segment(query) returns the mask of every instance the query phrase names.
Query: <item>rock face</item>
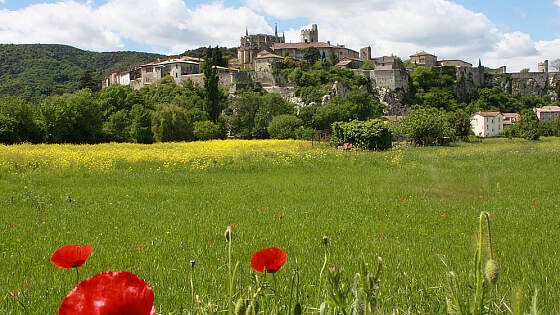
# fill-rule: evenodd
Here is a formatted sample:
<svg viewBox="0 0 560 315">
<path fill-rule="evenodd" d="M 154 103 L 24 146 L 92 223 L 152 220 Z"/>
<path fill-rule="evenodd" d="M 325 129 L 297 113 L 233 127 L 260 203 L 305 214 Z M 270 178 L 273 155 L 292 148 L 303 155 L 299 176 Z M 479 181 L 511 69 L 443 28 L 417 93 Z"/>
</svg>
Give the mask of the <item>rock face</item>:
<svg viewBox="0 0 560 315">
<path fill-rule="evenodd" d="M 410 110 L 403 102 L 406 93 L 402 90 L 395 90 L 393 91 L 387 88 L 379 87 L 375 88 L 373 93 L 376 98 L 378 98 L 381 104 L 385 105 L 384 115 L 395 116 L 399 116 L 408 115 L 410 112 Z"/>
<path fill-rule="evenodd" d="M 553 101 L 559 100 L 560 88 L 560 73 L 555 72 L 553 73 L 516 73 L 493 76 L 486 76 L 486 86 L 491 87 L 498 86 L 504 91 L 512 94 L 516 96 L 525 96 L 532 95 L 543 96 L 550 95 Z"/>
</svg>

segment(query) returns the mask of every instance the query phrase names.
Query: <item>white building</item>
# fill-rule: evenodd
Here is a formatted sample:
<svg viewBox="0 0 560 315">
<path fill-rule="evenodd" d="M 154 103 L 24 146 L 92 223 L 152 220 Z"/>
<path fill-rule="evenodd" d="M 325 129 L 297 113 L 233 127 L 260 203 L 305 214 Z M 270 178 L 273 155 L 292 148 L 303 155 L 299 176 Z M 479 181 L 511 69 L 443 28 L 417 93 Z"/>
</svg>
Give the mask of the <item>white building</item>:
<svg viewBox="0 0 560 315">
<path fill-rule="evenodd" d="M 504 116 L 499 112 L 477 112 L 471 116 L 471 123 L 472 129 L 475 135 L 479 137 L 490 137 L 495 136 L 503 132 L 503 126 Z"/>
</svg>

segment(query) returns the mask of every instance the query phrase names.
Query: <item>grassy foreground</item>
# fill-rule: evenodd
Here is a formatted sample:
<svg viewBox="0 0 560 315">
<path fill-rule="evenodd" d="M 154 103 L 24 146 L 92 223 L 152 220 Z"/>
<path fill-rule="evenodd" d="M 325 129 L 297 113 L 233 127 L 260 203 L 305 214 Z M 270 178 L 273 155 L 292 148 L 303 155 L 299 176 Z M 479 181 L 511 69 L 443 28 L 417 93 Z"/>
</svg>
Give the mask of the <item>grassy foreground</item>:
<svg viewBox="0 0 560 315">
<path fill-rule="evenodd" d="M 442 260 L 464 280 L 471 269 L 479 212 L 488 211 L 493 217 L 494 244 L 501 273 L 495 292 L 496 311 L 506 314 L 512 289 L 518 286 L 528 294 L 538 287 L 540 307 L 544 314 L 560 313 L 560 139 L 544 139 L 538 142 L 496 139 L 477 144 L 462 144 L 449 147 L 405 148 L 388 152 L 341 152 L 325 147 L 311 147 L 310 143 L 297 141 L 218 141 L 199 143 L 141 145 L 107 144 L 93 146 L 41 145 L 0 146 L 0 314 L 23 311 L 24 305 L 31 314 L 55 314 L 64 297 L 75 285 L 75 272 L 53 266 L 48 259 L 55 249 L 66 244 L 92 244 L 94 251 L 79 273 L 82 279 L 103 271 L 126 270 L 137 274 L 154 288 L 156 310 L 162 314 L 181 314 L 193 309 L 190 279 L 192 274 L 195 294 L 206 303 L 211 302 L 220 310 L 228 309 L 227 249 L 223 234 L 226 227 L 234 223 L 233 260 L 240 262 L 239 279 L 234 292 L 234 301 L 252 285 L 249 262 L 252 252 L 274 245 L 288 252 L 288 262 L 271 280 L 278 300 L 288 305 L 292 275 L 297 263 L 301 272 L 302 302 L 305 312 L 310 312 L 322 302 L 317 285 L 325 253 L 321 240 L 323 235 L 329 236 L 328 265 L 342 266 L 345 278 L 351 279 L 362 257 L 375 265 L 378 255 L 384 260 L 380 300 L 383 313 L 441 314 L 445 312 L 444 284 L 447 270 Z M 191 259 L 197 260 L 193 270 L 189 263 Z M 22 292 L 17 298 L 9 293 Z"/>
</svg>

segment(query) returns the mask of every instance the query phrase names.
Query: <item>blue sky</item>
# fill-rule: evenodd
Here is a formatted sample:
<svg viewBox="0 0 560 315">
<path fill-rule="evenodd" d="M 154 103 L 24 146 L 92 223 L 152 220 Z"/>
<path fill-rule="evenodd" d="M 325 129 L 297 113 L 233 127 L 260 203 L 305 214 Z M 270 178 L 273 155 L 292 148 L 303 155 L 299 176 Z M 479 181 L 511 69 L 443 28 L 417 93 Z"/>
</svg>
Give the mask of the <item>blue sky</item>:
<svg viewBox="0 0 560 315">
<path fill-rule="evenodd" d="M 342 44 L 357 50 L 365 46 L 372 46 L 375 56 L 395 54 L 405 59 L 411 54 L 423 50 L 436 54 L 441 59 L 463 59 L 474 64 L 481 58 L 484 64 L 493 67 L 507 65 L 511 72 L 527 67 L 536 70 L 537 63 L 543 60 L 560 58 L 560 0 L 538 0 L 534 1 L 504 0 L 347 0 L 343 3 L 338 0 L 227 0 L 218 1 L 184 0 L 0 0 L 0 43 L 59 43 L 96 51 L 132 50 L 176 54 L 192 48 L 211 45 L 238 46 L 247 25 L 251 33 L 272 32 L 275 22 L 290 41 L 299 41 L 299 30 L 313 23 L 319 24 L 319 40 Z"/>
</svg>

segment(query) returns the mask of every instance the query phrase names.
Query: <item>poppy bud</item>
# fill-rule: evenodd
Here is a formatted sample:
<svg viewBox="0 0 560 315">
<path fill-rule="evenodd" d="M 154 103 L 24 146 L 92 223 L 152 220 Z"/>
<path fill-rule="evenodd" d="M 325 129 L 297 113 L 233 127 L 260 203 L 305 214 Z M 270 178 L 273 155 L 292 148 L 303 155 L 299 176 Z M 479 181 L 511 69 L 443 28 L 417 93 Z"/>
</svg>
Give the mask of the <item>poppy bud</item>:
<svg viewBox="0 0 560 315">
<path fill-rule="evenodd" d="M 193 260 L 190 260 L 190 264 L 193 269 L 194 267 L 196 262 L 193 258 Z"/>
<path fill-rule="evenodd" d="M 302 307 L 300 303 L 299 302 L 295 304 L 294 311 L 294 315 L 301 315 L 302 313 Z"/>
<path fill-rule="evenodd" d="M 322 244 L 325 246 L 327 246 L 328 242 L 328 238 L 327 236 L 323 236 L 322 239 Z"/>
<path fill-rule="evenodd" d="M 491 259 L 486 262 L 486 263 L 484 272 L 487 280 L 491 285 L 495 285 L 497 282 L 499 275 L 499 266 L 498 264 L 495 260 Z"/>
<path fill-rule="evenodd" d="M 226 242 L 228 242 L 229 243 L 232 239 L 232 231 L 231 226 L 228 226 L 224 234 L 224 236 L 226 240 Z"/>
<path fill-rule="evenodd" d="M 243 299 L 240 298 L 237 302 L 235 306 L 235 312 L 234 310 L 235 315 L 244 315 L 246 314 L 248 303 L 249 305 L 249 300 Z"/>
</svg>

